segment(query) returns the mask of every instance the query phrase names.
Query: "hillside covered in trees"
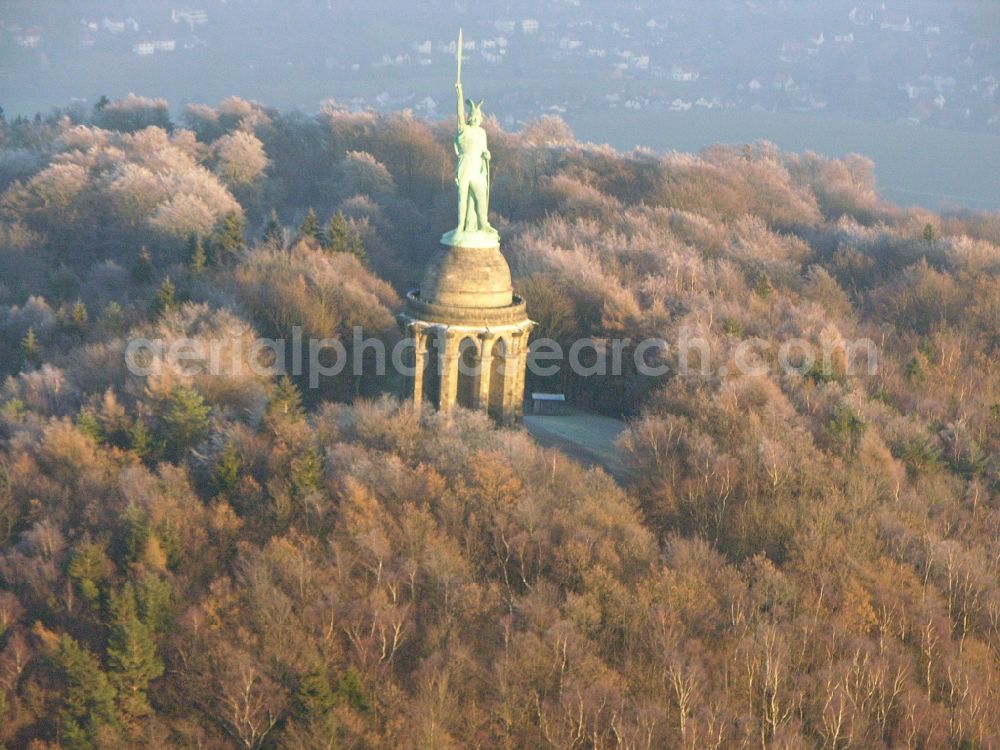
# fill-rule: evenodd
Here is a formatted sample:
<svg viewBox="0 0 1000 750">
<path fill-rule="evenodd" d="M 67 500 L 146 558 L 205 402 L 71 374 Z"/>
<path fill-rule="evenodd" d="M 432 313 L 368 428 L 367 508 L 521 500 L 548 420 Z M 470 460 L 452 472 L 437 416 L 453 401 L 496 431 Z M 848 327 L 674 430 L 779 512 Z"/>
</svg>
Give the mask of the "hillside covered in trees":
<svg viewBox="0 0 1000 750">
<path fill-rule="evenodd" d="M 576 142 L 561 121 L 544 119 L 511 134 L 488 122 L 494 169 L 492 205 L 517 285 L 542 336 L 558 340 L 698 336 L 709 345 L 698 367 L 683 369 L 670 352 L 665 376 L 560 374 L 528 385 L 564 389 L 573 402 L 631 420 L 620 445 L 630 471 L 623 486 L 475 413 L 417 414 L 398 401 L 396 377 L 346 372 L 311 389 L 303 379 L 266 375 L 243 357 L 214 375 L 178 366 L 139 376 L 125 368 L 125 347 L 135 337 L 249 342 L 259 336 L 349 336 L 354 325 L 392 344 L 399 335 L 392 317 L 454 218 L 450 127 L 403 115 L 379 116 L 328 107 L 315 117 L 282 113 L 236 99 L 190 108 L 174 123 L 164 102 L 131 98 L 0 126 L 0 746 L 38 750 L 101 748 L 297 749 L 370 748 L 691 748 L 1000 748 L 1000 324 L 1000 217 L 902 210 L 879 200 L 870 161 L 782 153 L 765 143 L 686 154 L 622 153 Z M 817 345 L 868 337 L 879 348 L 876 372 L 854 371 L 847 363 L 750 375 L 731 365 L 738 342 L 753 338 L 768 362 L 793 337 Z"/>
</svg>

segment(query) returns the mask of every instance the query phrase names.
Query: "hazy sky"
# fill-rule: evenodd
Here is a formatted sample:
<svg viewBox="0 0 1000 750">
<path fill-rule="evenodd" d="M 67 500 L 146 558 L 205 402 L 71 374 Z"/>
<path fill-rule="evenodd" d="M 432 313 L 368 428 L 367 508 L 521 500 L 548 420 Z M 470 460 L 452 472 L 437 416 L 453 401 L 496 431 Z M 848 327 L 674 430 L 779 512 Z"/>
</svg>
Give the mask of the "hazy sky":
<svg viewBox="0 0 1000 750">
<path fill-rule="evenodd" d="M 8 115 L 28 115 L 73 102 L 89 108 L 102 94 L 115 98 L 131 92 L 167 98 L 178 117 L 187 102 L 214 102 L 231 93 L 285 109 L 313 111 L 329 96 L 354 106 L 389 110 L 410 107 L 432 118 L 450 112 L 454 69 L 453 43 L 459 24 L 465 28 L 465 76 L 468 93 L 487 99 L 487 108 L 509 127 L 543 113 L 559 113 L 584 137 L 627 148 L 640 143 L 663 149 L 695 149 L 714 141 L 772 140 L 787 149 L 866 153 L 877 160 L 882 187 L 897 201 L 1000 209 L 1000 4 L 993 0 L 863 3 L 858 0 L 807 2 L 782 0 L 618 2 L 575 0 L 535 2 L 345 2 L 322 0 L 5 0 L 0 6 L 0 103 Z"/>
</svg>

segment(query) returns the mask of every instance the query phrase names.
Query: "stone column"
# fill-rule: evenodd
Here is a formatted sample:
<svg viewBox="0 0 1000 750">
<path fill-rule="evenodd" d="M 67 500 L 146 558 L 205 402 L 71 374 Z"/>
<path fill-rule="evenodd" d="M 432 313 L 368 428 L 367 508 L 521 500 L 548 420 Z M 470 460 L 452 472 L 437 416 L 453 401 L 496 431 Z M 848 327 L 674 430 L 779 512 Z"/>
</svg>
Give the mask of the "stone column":
<svg viewBox="0 0 1000 750">
<path fill-rule="evenodd" d="M 491 384 L 492 366 L 492 348 L 496 337 L 486 333 L 479 333 L 479 352 L 478 365 L 479 369 L 478 380 L 478 395 L 477 406 L 481 411 L 488 412 L 489 408 L 489 396 Z"/>
<path fill-rule="evenodd" d="M 524 408 L 524 395 L 526 368 L 529 350 L 528 342 L 528 338 L 531 328 L 528 327 L 518 332 L 517 336 L 518 344 L 518 362 L 515 376 L 514 391 L 514 399 L 513 403 L 514 407 L 513 415 L 515 419 L 519 421 L 523 418 Z"/>
<path fill-rule="evenodd" d="M 445 328 L 440 335 L 440 356 L 439 375 L 440 381 L 439 408 L 441 412 L 450 412 L 456 402 L 458 379 L 457 364 L 458 354 L 457 350 L 459 338 Z"/>
<path fill-rule="evenodd" d="M 426 364 L 427 347 L 426 330 L 423 326 L 413 326 L 411 330 L 414 340 L 414 367 L 412 400 L 414 409 L 419 412 L 422 405 L 424 372 Z"/>
<path fill-rule="evenodd" d="M 520 361 L 520 338 L 516 331 L 509 339 L 510 345 L 505 351 L 503 370 L 503 404 L 501 412 L 501 421 L 505 424 L 509 424 L 515 420 L 516 402 L 516 386 Z"/>
</svg>

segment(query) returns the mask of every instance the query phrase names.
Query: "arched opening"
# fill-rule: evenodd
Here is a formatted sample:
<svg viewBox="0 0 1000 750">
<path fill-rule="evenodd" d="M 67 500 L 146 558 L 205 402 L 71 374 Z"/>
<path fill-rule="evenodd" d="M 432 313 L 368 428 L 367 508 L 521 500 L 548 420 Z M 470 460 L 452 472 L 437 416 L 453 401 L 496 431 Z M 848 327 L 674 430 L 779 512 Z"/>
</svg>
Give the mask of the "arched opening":
<svg viewBox="0 0 1000 750">
<path fill-rule="evenodd" d="M 507 346 L 502 338 L 498 338 L 494 343 L 492 349 L 492 359 L 490 365 L 490 375 L 488 409 L 489 415 L 496 419 L 503 419 L 505 378 L 510 377 L 510 373 L 505 373 L 506 367 L 505 359 Z"/>
<path fill-rule="evenodd" d="M 440 337 L 435 333 L 428 333 L 427 338 L 427 352 L 425 356 L 422 397 L 424 402 L 430 404 L 437 410 L 440 406 Z"/>
<path fill-rule="evenodd" d="M 459 349 L 456 401 L 459 406 L 470 409 L 475 408 L 477 399 L 478 377 L 478 349 L 476 343 L 470 338 L 465 338 L 460 342 Z"/>
</svg>

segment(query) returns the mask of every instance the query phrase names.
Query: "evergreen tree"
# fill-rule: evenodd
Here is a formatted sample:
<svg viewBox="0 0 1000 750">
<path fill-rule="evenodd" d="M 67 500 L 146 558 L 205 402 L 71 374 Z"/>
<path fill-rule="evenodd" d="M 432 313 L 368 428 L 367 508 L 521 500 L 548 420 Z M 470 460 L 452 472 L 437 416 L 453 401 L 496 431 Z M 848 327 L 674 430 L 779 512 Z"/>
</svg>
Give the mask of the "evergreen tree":
<svg viewBox="0 0 1000 750">
<path fill-rule="evenodd" d="M 143 577 L 138 586 L 136 596 L 141 620 L 155 633 L 165 633 L 169 628 L 173 619 L 172 591 L 169 583 L 154 573 L 148 571 Z"/>
<path fill-rule="evenodd" d="M 142 247 L 131 270 L 133 280 L 137 283 L 145 285 L 152 282 L 155 274 L 151 256 L 148 250 L 144 247 Z"/>
<path fill-rule="evenodd" d="M 268 405 L 268 413 L 274 415 L 283 415 L 293 419 L 300 419 L 304 414 L 300 391 L 292 379 L 285 372 L 279 380 L 275 392 Z"/>
<path fill-rule="evenodd" d="M 846 404 L 840 404 L 834 408 L 831 417 L 826 426 L 827 434 L 836 448 L 842 453 L 852 455 L 856 453 L 867 428 L 867 424 L 864 420 L 856 411 Z"/>
<path fill-rule="evenodd" d="M 115 706 L 116 690 L 100 667 L 98 660 L 69 635 L 64 633 L 59 640 L 53 659 L 65 682 L 62 705 L 59 714 L 62 732 L 61 744 L 70 750 L 89 750 L 95 746 L 95 741 L 103 728 L 118 726 Z"/>
<path fill-rule="evenodd" d="M 164 313 L 176 307 L 176 301 L 175 296 L 176 290 L 175 286 L 169 276 L 164 279 L 154 298 L 153 308 L 155 313 Z"/>
<path fill-rule="evenodd" d="M 211 410 L 197 390 L 189 386 L 180 386 L 174 389 L 164 420 L 166 431 L 165 437 L 168 456 L 173 459 L 178 459 L 189 449 L 199 443 L 208 435 L 210 424 L 209 417 Z"/>
<path fill-rule="evenodd" d="M 935 241 L 936 235 L 934 227 L 931 223 L 926 223 L 922 234 L 923 238 L 929 249 L 932 249 Z"/>
<path fill-rule="evenodd" d="M 217 492 L 226 495 L 236 489 L 243 469 L 243 462 L 234 444 L 230 441 L 221 452 L 214 474 L 214 484 Z"/>
<path fill-rule="evenodd" d="M 131 449 L 144 461 L 151 461 L 154 457 L 154 445 L 152 436 L 148 428 L 142 419 L 136 419 L 131 431 L 130 437 Z"/>
<path fill-rule="evenodd" d="M 322 489 L 324 480 L 324 458 L 322 453 L 316 446 L 310 445 L 300 455 L 291 461 L 291 480 L 293 496 L 297 499 L 301 499 L 310 493 Z"/>
<path fill-rule="evenodd" d="M 92 607 L 96 607 L 99 603 L 101 592 L 106 581 L 108 561 L 103 547 L 98 543 L 86 540 L 79 543 L 74 549 L 71 555 L 67 570 L 68 577 L 85 600 Z"/>
<path fill-rule="evenodd" d="M 78 413 L 75 424 L 78 430 L 100 444 L 104 441 L 104 434 L 97 416 L 91 408 L 84 408 Z"/>
<path fill-rule="evenodd" d="M 130 503 L 125 510 L 122 520 L 119 553 L 115 556 L 127 563 L 132 563 L 140 559 L 144 554 L 150 540 L 151 532 L 148 517 L 144 510 L 134 503 Z"/>
<path fill-rule="evenodd" d="M 338 211 L 331 219 L 326 231 L 324 247 L 333 252 L 345 252 L 355 255 L 364 264 L 367 259 L 360 235 L 352 228 L 342 211 Z"/>
<path fill-rule="evenodd" d="M 363 713 L 368 712 L 371 706 L 362 685 L 361 679 L 354 667 L 349 667 L 338 677 L 337 690 L 337 695 L 356 711 Z"/>
<path fill-rule="evenodd" d="M 234 211 L 225 214 L 214 234 L 212 243 L 214 258 L 218 263 L 229 263 L 235 261 L 245 249 L 245 223 L 241 214 Z"/>
<path fill-rule="evenodd" d="M 150 711 L 146 692 L 150 682 L 163 674 L 164 666 L 157 654 L 156 645 L 151 628 L 138 617 L 135 592 L 130 584 L 120 594 L 112 596 L 111 608 L 112 616 L 107 652 L 110 679 L 117 691 L 122 710 L 128 717 L 141 717 Z"/>
<path fill-rule="evenodd" d="M 40 366 L 42 361 L 40 349 L 33 327 L 29 327 L 21 342 L 21 351 L 24 361 L 31 366 L 36 368 Z"/>
<path fill-rule="evenodd" d="M 70 318 L 71 325 L 79 331 L 85 331 L 89 320 L 89 313 L 84 302 L 78 299 L 71 309 Z"/>
<path fill-rule="evenodd" d="M 279 220 L 276 210 L 272 209 L 263 231 L 263 241 L 268 244 L 271 244 L 279 248 L 283 248 L 285 239 L 284 234 L 284 230 Z"/>
<path fill-rule="evenodd" d="M 307 672 L 301 676 L 295 694 L 295 712 L 299 717 L 322 716 L 327 714 L 337 705 L 337 697 L 329 682 L 323 669 L 319 668 Z"/>
<path fill-rule="evenodd" d="M 311 238 L 322 244 L 322 234 L 320 224 L 314 208 L 310 207 L 300 227 L 299 232 L 300 238 Z"/>
<path fill-rule="evenodd" d="M 208 260 L 203 241 L 201 237 L 196 235 L 192 235 L 191 244 L 188 261 L 188 267 L 192 275 L 196 275 L 202 273 L 206 268 L 208 264 Z"/>
<path fill-rule="evenodd" d="M 327 227 L 324 245 L 324 247 L 334 252 L 344 252 L 347 246 L 351 229 L 342 211 L 337 211 L 331 218 Z"/>
<path fill-rule="evenodd" d="M 754 292 L 759 296 L 764 298 L 769 297 L 774 290 L 774 288 L 769 276 L 767 273 L 762 273 L 757 276 L 754 288 Z"/>
<path fill-rule="evenodd" d="M 116 334 L 121 333 L 124 329 L 125 319 L 124 314 L 124 310 L 119 302 L 111 301 L 105 308 L 101 316 L 100 323 L 108 332 Z"/>
</svg>

